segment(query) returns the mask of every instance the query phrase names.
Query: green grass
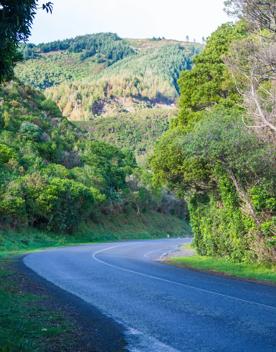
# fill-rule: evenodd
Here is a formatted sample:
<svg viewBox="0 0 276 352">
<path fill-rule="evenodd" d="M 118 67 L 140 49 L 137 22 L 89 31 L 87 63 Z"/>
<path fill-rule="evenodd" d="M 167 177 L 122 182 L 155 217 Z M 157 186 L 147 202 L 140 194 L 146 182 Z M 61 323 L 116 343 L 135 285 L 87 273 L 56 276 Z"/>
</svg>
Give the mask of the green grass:
<svg viewBox="0 0 276 352">
<path fill-rule="evenodd" d="M 45 232 L 34 229 L 27 229 L 19 231 L 9 230 L 11 231 L 0 231 L 0 258 L 22 254 L 26 252 L 51 247 L 55 247 L 78 244 L 87 243 L 126 240 L 163 238 L 168 235 L 173 236 L 191 236 L 191 230 L 188 224 L 183 220 L 177 217 L 170 215 L 165 215 L 154 211 L 145 213 L 139 216 L 132 210 L 127 213 L 123 213 L 102 215 L 97 216 L 90 224 L 83 225 L 78 232 L 71 235 L 58 234 Z"/>
<path fill-rule="evenodd" d="M 31 351 L 52 351 L 54 346 L 64 349 L 67 343 L 66 341 L 70 336 L 70 332 L 73 328 L 60 311 L 56 310 L 48 304 L 48 298 L 43 293 L 35 294 L 25 287 L 28 283 L 24 277 L 10 266 L 6 261 L 0 260 L 0 327 L 0 352 Z"/>
<path fill-rule="evenodd" d="M 199 270 L 206 271 L 214 272 L 245 279 L 261 281 L 276 283 L 276 266 L 270 265 L 247 263 L 234 263 L 222 258 L 217 258 L 195 255 L 194 256 L 188 257 L 171 258 L 169 261 L 170 263 Z"/>
</svg>

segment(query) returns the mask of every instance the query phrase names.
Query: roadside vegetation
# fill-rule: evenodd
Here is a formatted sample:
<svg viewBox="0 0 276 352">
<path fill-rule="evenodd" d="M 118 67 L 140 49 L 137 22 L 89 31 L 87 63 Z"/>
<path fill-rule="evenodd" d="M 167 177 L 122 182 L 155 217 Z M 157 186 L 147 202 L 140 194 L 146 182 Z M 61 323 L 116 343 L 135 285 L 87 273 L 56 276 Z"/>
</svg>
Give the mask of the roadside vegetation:
<svg viewBox="0 0 276 352">
<path fill-rule="evenodd" d="M 0 352 L 27 351 L 58 351 L 54 347 L 67 348 L 64 344 L 73 329 L 65 318 L 61 311 L 56 311 L 54 305 L 46 307 L 49 299 L 45 296 L 39 296 L 39 292 L 32 293 L 31 285 L 27 289 L 28 282 L 24 282 L 25 278 L 14 269 L 10 263 L 0 261 L 0 299 L 1 303 L 0 320 L 1 329 L 0 334 Z"/>
<path fill-rule="evenodd" d="M 166 259 L 166 263 L 180 267 L 190 269 L 212 273 L 216 275 L 222 275 L 240 279 L 244 279 L 261 283 L 272 284 L 276 285 L 276 265 L 272 263 L 263 263 L 241 262 L 234 261 L 228 258 L 209 256 L 204 256 L 197 254 L 193 244 L 186 244 L 176 253 L 174 253 Z"/>
<path fill-rule="evenodd" d="M 212 263 L 212 259 L 205 259 L 209 257 L 226 259 L 230 270 L 232 263 L 249 263 L 247 269 L 253 263 L 262 263 L 269 266 L 276 264 L 276 240 L 275 213 L 276 209 L 275 186 L 275 133 L 276 129 L 275 112 L 275 64 L 271 54 L 275 50 L 275 6 L 269 2 L 227 1 L 228 11 L 236 11 L 241 20 L 234 24 L 225 24 L 220 27 L 210 36 L 204 49 L 194 60 L 194 66 L 191 71 L 182 72 L 179 82 L 180 89 L 179 116 L 171 124 L 169 131 L 165 133 L 157 144 L 151 162 L 156 180 L 175 192 L 188 202 L 189 213 L 194 236 L 194 244 L 199 255 L 205 257 L 197 263 Z M 198 259 L 184 259 L 194 261 Z"/>
<path fill-rule="evenodd" d="M 195 256 L 173 258 L 169 259 L 169 263 L 188 268 L 196 269 L 202 271 L 212 272 L 218 274 L 224 274 L 230 276 L 251 280 L 256 280 L 262 282 L 272 283 L 276 284 L 276 267 L 272 265 L 257 264 L 249 263 L 239 263 L 230 261 L 223 258 L 217 258 L 197 255 L 193 255 Z"/>
<path fill-rule="evenodd" d="M 154 211 L 145 213 L 138 217 L 134 210 L 129 212 L 105 215 L 99 213 L 92 223 L 82 224 L 79 230 L 70 235 L 66 234 L 61 234 L 30 228 L 16 230 L 0 230 L 0 260 L 23 254 L 30 251 L 39 250 L 45 248 L 58 247 L 68 245 L 89 244 L 102 242 L 128 240 L 156 239 L 171 236 L 188 237 L 192 236 L 191 229 L 189 225 L 182 219 L 176 216 L 170 215 L 165 215 Z"/>
</svg>

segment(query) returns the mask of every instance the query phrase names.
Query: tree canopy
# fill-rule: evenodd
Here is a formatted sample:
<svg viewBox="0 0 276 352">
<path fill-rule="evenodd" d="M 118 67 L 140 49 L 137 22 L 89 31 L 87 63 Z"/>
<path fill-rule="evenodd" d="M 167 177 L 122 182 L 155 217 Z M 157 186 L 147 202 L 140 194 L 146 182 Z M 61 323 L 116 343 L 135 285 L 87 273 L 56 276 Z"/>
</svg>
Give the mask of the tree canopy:
<svg viewBox="0 0 276 352">
<path fill-rule="evenodd" d="M 1 40 L 0 45 L 0 82 L 13 76 L 13 69 L 20 56 L 18 52 L 18 47 L 20 42 L 24 42 L 29 38 L 34 17 L 38 9 L 38 0 L 0 0 L 0 36 Z M 42 8 L 48 12 L 52 11 L 52 2 L 48 2 L 42 5 Z"/>
<path fill-rule="evenodd" d="M 251 35 L 245 22 L 222 25 L 208 40 L 205 48 L 195 59 L 195 65 L 191 71 L 182 73 L 179 82 L 180 87 L 179 116 L 171 125 L 169 131 L 165 133 L 157 144 L 151 162 L 156 181 L 162 183 L 188 201 L 192 227 L 195 235 L 195 244 L 199 254 L 227 257 L 232 260 L 243 261 L 275 261 L 275 213 L 276 209 L 275 194 L 275 145 L 272 138 L 260 138 L 259 134 L 249 128 L 245 121 L 256 118 L 257 111 L 244 104 L 243 96 L 248 86 L 242 70 L 249 69 L 252 62 L 251 56 L 254 52 L 257 63 L 256 49 L 247 50 L 243 45 Z M 268 115 L 274 112 L 273 94 L 269 80 L 273 79 L 273 69 L 261 84 L 266 84 L 266 90 L 260 85 L 256 87 L 261 109 Z M 266 69 L 256 65 L 255 75 Z M 238 44 L 243 51 L 236 50 Z M 236 86 L 239 78 L 240 85 Z M 236 72 L 232 71 L 234 65 Z"/>
</svg>

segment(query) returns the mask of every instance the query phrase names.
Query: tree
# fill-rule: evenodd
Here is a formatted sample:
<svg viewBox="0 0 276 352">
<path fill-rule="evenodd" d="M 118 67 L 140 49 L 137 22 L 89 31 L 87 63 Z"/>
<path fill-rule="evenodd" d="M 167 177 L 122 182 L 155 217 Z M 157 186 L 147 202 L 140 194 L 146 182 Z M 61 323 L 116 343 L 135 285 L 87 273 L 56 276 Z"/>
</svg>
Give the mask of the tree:
<svg viewBox="0 0 276 352">
<path fill-rule="evenodd" d="M 234 43 L 231 52 L 226 61 L 236 81 L 238 90 L 243 98 L 248 112 L 249 121 L 245 122 L 247 126 L 256 130 L 262 130 L 263 135 L 268 133 L 269 137 L 275 140 L 276 124 L 276 88 L 275 84 L 276 76 L 276 43 L 269 37 L 256 35 Z"/>
<path fill-rule="evenodd" d="M 225 0 L 226 11 L 228 14 L 237 16 L 244 19 L 251 24 L 253 28 L 263 29 L 267 29 L 272 32 L 276 34 L 276 4 L 275 0 Z"/>
<path fill-rule="evenodd" d="M 194 60 L 194 66 L 192 70 L 182 72 L 179 81 L 179 85 L 181 94 L 179 103 L 180 109 L 180 114 L 178 122 L 185 125 L 188 121 L 196 119 L 197 117 L 204 109 L 209 108 L 221 102 L 229 105 L 234 104 L 240 99 L 234 82 L 227 67 L 224 62 L 224 56 L 228 53 L 230 45 L 234 41 L 244 37 L 246 33 L 246 29 L 243 23 L 238 23 L 237 25 L 225 24 L 220 27 L 210 36 L 204 49 Z"/>
<path fill-rule="evenodd" d="M 237 89 L 237 80 L 239 84 L 239 91 L 244 95 L 251 92 L 257 100 L 252 106 L 254 113 L 265 113 L 266 121 L 272 123 L 271 119 L 276 113 L 271 99 L 267 97 L 273 86 L 270 73 L 275 70 L 275 55 L 269 43 L 261 50 L 258 43 L 258 38 L 247 30 L 247 24 L 242 20 L 236 24 L 225 24 L 212 34 L 201 54 L 196 57 L 194 66 L 191 71 L 182 73 L 179 83 L 180 87 L 180 115 L 171 125 L 169 131 L 164 134 L 156 146 L 151 165 L 157 180 L 188 202 L 191 223 L 195 237 L 195 246 L 200 254 L 227 257 L 237 261 L 246 260 L 275 261 L 275 255 L 273 231 L 274 222 L 272 214 L 275 210 L 275 162 L 273 158 L 273 147 L 269 141 L 259 138 L 249 129 L 242 122 L 251 110 L 245 107 Z M 249 91 L 250 84 L 249 75 L 253 68 L 254 91 Z M 232 58 L 234 74 L 230 65 L 225 64 Z M 251 38 L 253 47 L 248 45 Z M 262 111 L 257 111 L 258 103 Z M 258 50 L 254 50 L 254 45 L 258 46 Z"/>
<path fill-rule="evenodd" d="M 13 68 L 16 62 L 20 59 L 20 55 L 17 50 L 20 42 L 24 42 L 28 39 L 35 14 L 39 8 L 37 0 L 0 0 L 0 39 L 1 37 L 0 46 L 0 82 L 6 79 L 10 79 L 13 75 Z M 52 2 L 48 2 L 42 5 L 42 8 L 48 12 L 52 12 Z"/>
<path fill-rule="evenodd" d="M 239 92 L 243 99 L 248 112 L 249 120 L 245 123 L 248 127 L 253 128 L 264 137 L 275 141 L 276 123 L 276 88 L 275 84 L 276 76 L 276 11 L 276 4 L 275 0 L 270 1 L 256 0 L 230 0 L 225 2 L 227 12 L 238 16 L 246 21 L 251 27 L 253 31 L 251 35 L 244 39 L 233 43 L 230 53 L 226 59 L 228 65 L 236 83 Z"/>
</svg>

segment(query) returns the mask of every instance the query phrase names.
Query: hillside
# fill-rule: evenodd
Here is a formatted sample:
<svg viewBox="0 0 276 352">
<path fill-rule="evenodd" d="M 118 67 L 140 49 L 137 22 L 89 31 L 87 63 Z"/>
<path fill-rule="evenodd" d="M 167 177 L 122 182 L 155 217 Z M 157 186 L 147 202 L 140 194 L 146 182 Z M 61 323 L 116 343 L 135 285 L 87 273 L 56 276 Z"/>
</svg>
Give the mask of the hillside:
<svg viewBox="0 0 276 352">
<path fill-rule="evenodd" d="M 100 33 L 35 46 L 31 44 L 21 47 L 25 61 L 16 67 L 16 76 L 25 83 L 40 89 L 46 89 L 45 93 L 57 103 L 65 115 L 71 120 L 87 120 L 94 116 L 109 116 L 121 112 L 131 112 L 150 107 L 169 106 L 174 105 L 179 93 L 177 82 L 180 71 L 191 68 L 193 56 L 200 51 L 200 45 L 198 44 L 162 39 L 140 40 L 131 39 L 125 40 L 112 33 Z"/>
<path fill-rule="evenodd" d="M 74 122 L 77 126 L 89 132 L 90 136 L 115 145 L 120 148 L 126 148 L 133 152 L 139 165 L 144 165 L 147 160 L 148 155 L 152 153 L 154 145 L 157 139 L 168 129 L 170 120 L 174 117 L 177 111 L 176 109 L 157 108 L 153 109 L 148 108 L 132 113 L 119 113 L 115 119 L 114 116 L 106 116 L 88 121 L 80 121 Z"/>
<path fill-rule="evenodd" d="M 59 109 L 54 102 L 47 100 L 43 94 L 16 82 L 10 82 L 0 86 L 0 228 L 25 228 L 29 227 L 61 233 L 70 233 L 77 230 L 81 224 L 95 224 L 105 220 L 108 215 L 117 217 L 121 214 L 132 214 L 133 219 L 140 221 L 140 215 L 150 212 L 158 213 L 159 219 L 170 217 L 170 212 L 184 216 L 186 211 L 183 203 L 177 201 L 151 187 L 150 182 L 146 183 L 140 180 L 140 171 L 130 151 L 122 151 L 112 145 L 95 140 L 95 136 L 91 136 L 78 128 L 62 116 Z"/>
<path fill-rule="evenodd" d="M 148 138 L 142 140 L 133 148 L 134 144 L 126 139 L 127 144 L 138 156 L 148 151 L 164 131 L 164 126 L 168 124 L 168 119 L 176 114 L 176 101 L 179 95 L 179 90 L 177 82 L 181 71 L 191 69 L 193 57 L 201 50 L 201 45 L 196 43 L 183 42 L 161 38 L 145 39 L 121 39 L 116 34 L 108 33 L 98 33 L 50 43 L 36 45 L 28 44 L 22 47 L 22 52 L 25 60 L 16 66 L 16 76 L 26 84 L 44 90 L 45 95 L 55 101 L 62 111 L 64 116 L 73 121 L 91 121 L 82 125 L 96 132 L 97 137 L 105 141 L 111 141 L 121 148 L 122 142 L 121 134 L 117 135 L 117 127 L 111 136 L 107 136 L 108 129 L 114 131 L 114 125 L 126 125 L 126 130 L 133 130 L 133 121 L 138 121 L 141 113 L 141 123 L 137 123 L 138 134 L 143 137 L 144 132 L 148 125 L 157 126 L 153 129 L 160 132 L 152 134 L 150 143 Z"/>
</svg>

